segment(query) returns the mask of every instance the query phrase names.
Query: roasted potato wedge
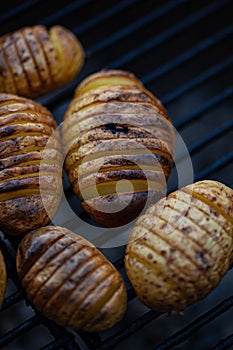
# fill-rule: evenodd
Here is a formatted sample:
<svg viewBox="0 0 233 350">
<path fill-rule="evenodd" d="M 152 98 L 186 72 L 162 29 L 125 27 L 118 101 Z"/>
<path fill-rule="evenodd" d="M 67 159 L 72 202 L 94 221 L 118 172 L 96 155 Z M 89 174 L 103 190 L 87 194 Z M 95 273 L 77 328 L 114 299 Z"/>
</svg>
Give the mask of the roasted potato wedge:
<svg viewBox="0 0 233 350">
<path fill-rule="evenodd" d="M 3 256 L 0 250 L 0 309 L 1 309 L 3 302 L 6 288 L 7 276 L 6 272 L 6 268 Z"/>
<path fill-rule="evenodd" d="M 61 325 L 70 327 L 74 329 L 82 329 L 91 332 L 101 331 L 111 327 L 117 323 L 123 316 L 125 312 L 127 302 L 126 289 L 121 275 L 96 247 L 87 240 L 65 228 L 52 226 L 37 229 L 33 232 L 26 235 L 20 243 L 17 254 L 17 270 L 27 294 L 32 301 L 36 308 L 49 318 Z"/>
<path fill-rule="evenodd" d="M 148 204 L 164 195 L 167 181 L 173 164 L 174 136 L 173 128 L 166 110 L 158 99 L 144 87 L 142 83 L 131 73 L 119 70 L 103 70 L 86 78 L 77 88 L 72 101 L 64 117 L 62 135 L 65 152 L 65 167 L 75 194 L 81 199 L 84 208 L 92 218 L 103 226 L 112 227 L 121 226 L 134 220 Z M 120 181 L 123 186 L 118 186 Z"/>
<path fill-rule="evenodd" d="M 233 262 L 233 190 L 216 181 L 204 180 L 187 186 L 171 194 L 166 198 L 162 199 L 148 209 L 144 215 L 140 217 L 130 235 L 130 239 L 127 247 L 125 259 L 126 272 L 140 300 L 153 309 L 170 312 L 177 311 L 182 311 L 188 306 L 207 296 L 219 283 Z"/>
<path fill-rule="evenodd" d="M 0 94 L 0 229 L 5 233 L 12 235 L 21 235 L 37 227 L 43 226 L 48 224 L 55 213 L 59 204 L 62 185 L 62 159 L 60 137 L 55 131 L 57 125 L 50 112 L 45 108 L 39 104 L 25 98 L 9 94 Z"/>
<path fill-rule="evenodd" d="M 10 93 L 32 98 L 38 97 L 47 93 L 71 81 L 82 67 L 84 59 L 84 51 L 81 44 L 71 31 L 61 26 L 54 26 L 49 30 L 41 24 L 33 27 L 25 27 L 14 32 L 5 35 L 0 38 L 0 92 Z"/>
</svg>

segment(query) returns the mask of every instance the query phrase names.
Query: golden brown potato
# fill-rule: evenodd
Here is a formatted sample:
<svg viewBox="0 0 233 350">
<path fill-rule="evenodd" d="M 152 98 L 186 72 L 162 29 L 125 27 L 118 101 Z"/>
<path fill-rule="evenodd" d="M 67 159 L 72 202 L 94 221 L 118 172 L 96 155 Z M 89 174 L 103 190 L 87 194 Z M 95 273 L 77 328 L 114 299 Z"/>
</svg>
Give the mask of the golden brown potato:
<svg viewBox="0 0 233 350">
<path fill-rule="evenodd" d="M 17 254 L 17 270 L 27 294 L 37 309 L 47 317 L 55 321 L 62 326 L 67 326 L 76 329 L 82 329 L 91 332 L 101 331 L 111 327 L 117 323 L 124 315 L 126 308 L 127 300 L 125 284 L 120 274 L 115 268 L 94 245 L 82 237 L 62 227 L 49 226 L 40 228 L 33 232 L 26 235 L 19 246 Z"/>
<path fill-rule="evenodd" d="M 216 181 L 204 180 L 187 186 L 171 194 L 148 209 L 144 215 L 140 217 L 130 235 L 130 240 L 126 249 L 125 263 L 127 274 L 140 300 L 148 306 L 156 310 L 172 312 L 184 310 L 187 306 L 196 302 L 207 296 L 219 283 L 233 262 L 233 190 Z"/>
<path fill-rule="evenodd" d="M 119 70 L 103 70 L 88 77 L 77 87 L 74 97 L 64 117 L 63 132 L 63 142 L 66 156 L 65 167 L 75 194 L 82 200 L 84 208 L 94 220 L 104 226 L 111 227 L 121 226 L 130 222 L 150 203 L 156 201 L 164 194 L 167 180 L 173 164 L 174 132 L 166 110 L 158 99 L 144 87 L 142 83 L 131 73 Z"/>
<path fill-rule="evenodd" d="M 3 303 L 6 287 L 6 283 L 7 277 L 6 272 L 6 268 L 3 256 L 0 250 L 0 310 L 1 308 Z"/>
<path fill-rule="evenodd" d="M 57 126 L 50 112 L 45 108 L 39 104 L 25 98 L 9 94 L 0 94 L 0 229 L 4 232 L 10 235 L 21 235 L 37 227 L 43 226 L 48 224 L 55 213 L 59 204 L 62 185 L 62 158 L 60 140 L 59 135 L 54 132 Z"/>
<path fill-rule="evenodd" d="M 41 24 L 33 27 L 25 27 L 14 32 L 5 35 L 0 38 L 0 92 L 12 93 L 32 98 L 38 97 L 47 93 L 71 81 L 82 67 L 84 59 L 84 52 L 81 44 L 77 38 L 67 29 L 61 26 L 54 26 L 49 30 Z"/>
</svg>

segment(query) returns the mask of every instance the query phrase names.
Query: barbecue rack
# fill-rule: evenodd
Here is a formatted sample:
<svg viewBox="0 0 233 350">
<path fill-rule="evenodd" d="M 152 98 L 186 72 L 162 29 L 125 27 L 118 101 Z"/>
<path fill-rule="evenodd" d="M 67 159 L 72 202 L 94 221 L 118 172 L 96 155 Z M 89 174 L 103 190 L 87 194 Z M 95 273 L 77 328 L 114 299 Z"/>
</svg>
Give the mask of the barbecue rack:
<svg viewBox="0 0 233 350">
<path fill-rule="evenodd" d="M 82 42 L 86 52 L 86 62 L 81 72 L 73 82 L 66 86 L 37 100 L 51 110 L 59 124 L 78 84 L 84 77 L 103 68 L 120 68 L 134 72 L 143 82 L 163 103 L 167 108 L 173 124 L 183 139 L 192 161 L 194 180 L 209 179 L 218 180 L 233 188 L 233 50 L 233 23 L 232 19 L 233 1 L 226 0 L 208 1 L 176 0 L 178 1 L 132 0 L 113 1 L 77 0 L 43 1 L 39 0 L 21 1 L 12 0 L 0 4 L 0 35 L 27 25 L 43 24 L 49 27 L 56 24 L 61 24 L 72 30 Z M 119 248 L 116 255 L 111 248 L 102 250 L 122 273 L 126 280 L 128 291 L 128 310 L 123 320 L 110 330 L 99 334 L 90 334 L 60 327 L 37 312 L 26 298 L 17 276 L 15 266 L 15 252 L 19 241 L 5 237 L 1 232 L 0 237 L 0 247 L 4 255 L 7 267 L 8 279 L 6 296 L 0 316 L 0 348 L 10 350 L 53 350 L 57 349 L 88 350 L 133 349 L 137 350 L 194 349 L 230 349 L 233 345 L 233 317 L 232 270 L 230 270 L 219 286 L 209 297 L 186 310 L 183 316 L 177 315 L 168 316 L 148 309 L 139 302 L 125 275 L 123 259 L 124 247 Z M 168 192 L 177 188 L 178 182 L 175 166 L 168 184 Z M 73 195 L 67 183 L 65 191 L 72 201 L 78 201 Z M 180 162 L 188 154 L 180 152 L 177 156 L 176 162 Z M 80 210 L 80 215 L 85 218 L 85 214 Z"/>
</svg>

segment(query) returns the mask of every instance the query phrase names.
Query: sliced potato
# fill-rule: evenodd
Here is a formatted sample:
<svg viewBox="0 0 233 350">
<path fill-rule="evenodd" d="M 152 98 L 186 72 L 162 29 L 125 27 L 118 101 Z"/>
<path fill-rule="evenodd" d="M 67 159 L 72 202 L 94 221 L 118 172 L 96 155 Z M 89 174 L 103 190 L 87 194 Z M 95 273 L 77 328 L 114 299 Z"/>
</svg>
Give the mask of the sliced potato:
<svg viewBox="0 0 233 350">
<path fill-rule="evenodd" d="M 166 185 L 173 163 L 174 137 L 174 131 L 166 110 L 158 99 L 144 87 L 142 83 L 131 73 L 119 70 L 103 70 L 88 77 L 77 87 L 74 97 L 65 114 L 62 133 L 63 143 L 66 155 L 65 162 L 65 168 L 68 174 L 70 182 L 76 195 L 83 201 L 83 206 L 94 219 L 105 226 L 118 226 L 122 224 L 121 216 L 128 217 L 128 223 L 136 216 L 131 216 L 133 211 L 133 205 L 137 205 L 134 212 L 138 214 L 145 204 L 145 193 L 158 191 L 158 195 L 149 196 L 153 198 L 159 198 L 165 191 Z M 134 190 L 126 188 L 118 193 L 119 197 L 124 204 L 128 203 L 123 214 L 122 209 L 118 213 L 115 208 L 112 214 L 102 212 L 103 219 L 100 218 L 100 213 L 103 209 L 106 198 L 116 197 L 117 193 L 116 187 L 118 182 L 127 178 Z M 128 201 L 134 191 L 137 198 L 144 198 L 139 200 Z M 156 182 L 157 188 L 150 189 L 150 182 Z M 145 177 L 148 183 L 144 183 Z M 117 206 L 120 201 L 116 200 Z M 91 208 L 95 203 L 95 208 Z"/>
<path fill-rule="evenodd" d="M 6 233 L 12 235 L 18 235 L 23 234 L 39 226 L 48 224 L 55 213 L 58 206 L 61 193 L 62 183 L 62 159 L 60 139 L 59 135 L 55 131 L 56 127 L 56 123 L 49 111 L 41 105 L 30 100 L 13 95 L 7 94 L 0 94 L 0 202 L 0 229 Z"/>
<path fill-rule="evenodd" d="M 96 247 L 88 241 L 80 236 L 64 228 L 58 227 L 50 226 L 37 229 L 24 237 L 19 246 L 17 254 L 17 270 L 27 294 L 34 304 L 36 308 L 46 316 L 61 325 L 70 327 L 76 329 L 82 329 L 91 332 L 101 331 L 111 327 L 117 323 L 124 315 L 126 308 L 127 300 L 126 289 L 121 275 Z"/>
<path fill-rule="evenodd" d="M 0 61 L 1 77 L 0 92 L 16 94 L 32 98 L 38 97 L 47 93 L 67 83 L 73 79 L 81 68 L 84 60 L 84 52 L 81 44 L 75 35 L 67 29 L 61 26 L 53 26 L 49 31 L 45 26 L 38 25 L 33 27 L 25 27 L 14 32 L 7 34 L 0 38 Z"/>
<path fill-rule="evenodd" d="M 182 311 L 188 306 L 207 296 L 219 283 L 233 262 L 233 190 L 216 181 L 204 180 L 187 186 L 171 194 L 150 207 L 144 215 L 140 217 L 130 235 L 130 239 L 126 249 L 125 264 L 127 274 L 140 300 L 148 306 L 156 310 L 172 312 L 177 311 Z"/>
</svg>

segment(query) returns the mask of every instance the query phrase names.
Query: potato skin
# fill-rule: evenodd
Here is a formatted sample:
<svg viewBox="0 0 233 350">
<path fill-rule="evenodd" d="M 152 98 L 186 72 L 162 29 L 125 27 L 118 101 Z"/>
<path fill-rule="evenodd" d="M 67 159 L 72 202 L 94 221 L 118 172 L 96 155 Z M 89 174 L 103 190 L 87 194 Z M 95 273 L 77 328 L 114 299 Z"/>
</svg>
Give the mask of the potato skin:
<svg viewBox="0 0 233 350">
<path fill-rule="evenodd" d="M 150 207 L 144 215 L 140 217 L 130 235 L 130 239 L 126 249 L 125 264 L 127 274 L 140 300 L 150 308 L 166 312 L 182 311 L 188 306 L 206 297 L 219 283 L 224 275 L 232 264 L 233 258 L 232 242 L 233 238 L 233 191 L 222 183 L 210 180 L 203 180 L 187 186 L 171 194 Z"/>
<path fill-rule="evenodd" d="M 0 94 L 0 229 L 5 233 L 11 235 L 22 235 L 34 228 L 47 225 L 56 211 L 59 204 L 62 185 L 62 163 L 61 144 L 59 135 L 54 133 L 57 126 L 55 121 L 48 110 L 39 104 L 31 100 L 10 94 Z"/>
<path fill-rule="evenodd" d="M 12 33 L 6 34 L 0 38 L 0 92 L 10 93 L 32 98 L 35 98 L 45 94 L 67 83 L 74 78 L 83 65 L 84 57 L 84 52 L 81 44 L 77 38 L 67 29 L 61 26 L 54 26 L 49 30 L 41 24 L 33 27 L 24 27 Z"/>
<path fill-rule="evenodd" d="M 111 327 L 117 323 L 123 316 L 125 312 L 127 302 L 126 289 L 121 275 L 96 247 L 87 240 L 63 227 L 50 226 L 38 229 L 26 235 L 21 242 L 18 248 L 16 264 L 18 273 L 22 281 L 22 286 L 25 288 L 27 295 L 32 301 L 36 308 L 49 318 L 61 325 L 70 327 L 74 329 L 81 329 L 91 332 L 101 331 Z"/>
<path fill-rule="evenodd" d="M 62 138 L 66 156 L 65 161 L 65 168 L 68 174 L 69 180 L 77 197 L 82 200 L 83 207 L 95 221 L 106 227 L 117 227 L 131 222 L 150 203 L 152 199 L 157 200 L 163 196 L 173 163 L 174 137 L 174 131 L 167 112 L 161 102 L 150 92 L 144 86 L 132 73 L 120 70 L 102 70 L 86 78 L 76 89 L 73 100 L 69 106 L 64 118 Z M 123 190 L 118 190 L 117 186 L 121 179 L 130 182 L 132 186 Z M 111 213 L 105 210 L 110 202 L 114 207 Z M 92 190 L 96 185 L 96 191 Z M 125 204 L 124 210 L 121 208 Z"/>
<path fill-rule="evenodd" d="M 1 250 L 0 253 L 0 310 L 1 308 L 3 303 L 6 287 L 7 277 L 6 268 L 3 256 Z"/>
</svg>

